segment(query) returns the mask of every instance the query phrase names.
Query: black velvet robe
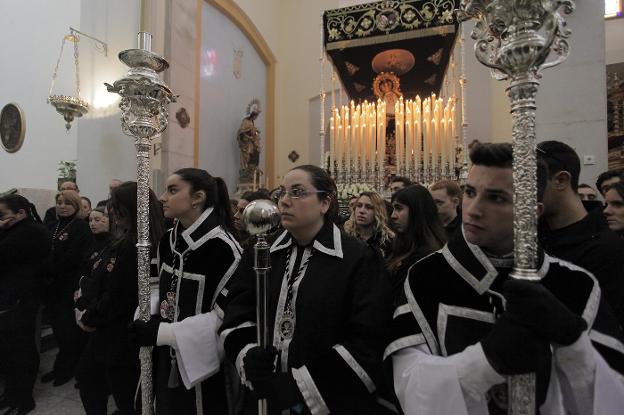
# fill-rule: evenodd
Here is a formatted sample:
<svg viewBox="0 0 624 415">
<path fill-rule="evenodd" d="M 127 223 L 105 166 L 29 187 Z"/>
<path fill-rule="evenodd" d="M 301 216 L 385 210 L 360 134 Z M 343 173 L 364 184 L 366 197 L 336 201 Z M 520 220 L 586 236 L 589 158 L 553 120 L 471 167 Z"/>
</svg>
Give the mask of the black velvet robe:
<svg viewBox="0 0 624 415">
<path fill-rule="evenodd" d="M 488 334 L 498 315 L 504 311 L 502 291 L 503 284 L 509 277 L 512 262 L 494 265 L 479 247 L 466 243 L 461 227 L 444 248 L 424 258 L 411 267 L 404 285 L 404 292 L 394 313 L 392 325 L 392 339 L 384 354 L 385 359 L 401 349 L 425 345 L 432 355 L 448 356 L 461 352 L 469 346 L 477 343 Z M 584 318 L 590 329 L 589 336 L 594 346 L 612 368 L 624 374 L 623 338 L 617 320 L 601 296 L 597 281 L 585 270 L 542 253 L 539 260 L 538 274 L 541 278 L 540 282 L 571 310 Z M 537 380 L 538 398 L 544 399 L 549 380 L 547 370 Z M 503 413 L 502 409 L 493 407 L 490 401 L 490 413 Z"/>
<path fill-rule="evenodd" d="M 212 208 L 208 208 L 192 226 L 185 230 L 179 222 L 167 232 L 161 241 L 158 252 L 158 261 L 160 273 L 159 288 L 159 304 L 167 299 L 167 292 L 171 290 L 173 273 L 179 277 L 174 287 L 178 294 L 178 314 L 173 323 L 185 324 L 185 319 L 203 314 L 214 313 L 221 319 L 223 318 L 223 305 L 227 300 L 230 280 L 240 261 L 242 250 L 232 235 L 220 226 Z M 172 356 L 176 356 L 176 351 L 168 346 L 158 346 L 156 350 L 156 368 L 155 385 L 157 414 L 227 414 L 228 409 L 225 380 L 226 364 L 218 372 L 200 381 L 189 390 L 185 388 L 179 370 L 172 371 Z M 186 340 L 176 335 L 178 345 Z M 172 387 L 171 379 L 178 386 Z M 198 330 L 210 328 L 199 326 Z M 211 349 L 205 353 L 215 353 Z"/>
<path fill-rule="evenodd" d="M 384 343 L 385 312 L 383 304 L 389 301 L 388 290 L 383 288 L 387 281 L 381 272 L 380 258 L 364 243 L 341 232 L 337 226 L 328 221 L 308 247 L 299 246 L 287 230 L 280 234 L 270 248 L 271 269 L 268 275 L 268 325 L 269 339 L 279 352 L 278 370 L 291 372 L 305 401 L 296 408 L 299 413 L 380 414 L 377 404 L 377 384 L 381 377 L 381 359 Z M 244 262 L 237 272 L 237 287 L 229 295 L 222 331 L 228 358 L 238 363 L 238 368 L 245 352 L 256 340 L 256 327 L 254 273 L 249 262 Z M 282 317 L 287 290 L 286 267 L 295 268 L 295 262 L 301 263 L 301 277 L 293 285 L 293 300 L 296 322 L 292 339 L 284 339 L 277 328 Z M 269 403 L 269 413 L 280 413 Z M 253 413 L 252 405 L 248 405 L 245 413 Z M 301 261 L 295 259 L 302 249 Z"/>
</svg>

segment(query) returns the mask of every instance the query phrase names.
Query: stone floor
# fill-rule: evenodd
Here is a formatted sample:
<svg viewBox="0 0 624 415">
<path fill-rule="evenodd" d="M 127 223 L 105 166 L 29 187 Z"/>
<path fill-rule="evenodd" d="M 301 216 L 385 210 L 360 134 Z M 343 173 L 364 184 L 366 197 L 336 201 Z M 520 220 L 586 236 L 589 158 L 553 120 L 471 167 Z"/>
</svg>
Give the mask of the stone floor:
<svg viewBox="0 0 624 415">
<path fill-rule="evenodd" d="M 85 412 L 81 403 L 78 390 L 75 387 L 75 379 L 59 387 L 54 387 L 51 382 L 43 384 L 39 381 L 42 375 L 49 372 L 52 368 L 55 356 L 58 350 L 55 348 L 41 354 L 41 362 L 37 381 L 35 385 L 33 394 L 36 404 L 36 409 L 28 414 L 31 415 L 83 415 Z M 109 398 L 109 414 L 114 413 L 114 404 L 112 398 Z"/>
<path fill-rule="evenodd" d="M 36 403 L 36 409 L 29 414 L 36 415 L 76 415 L 85 413 L 81 403 L 78 390 L 75 387 L 75 381 L 73 380 L 59 387 L 53 387 L 51 383 L 42 384 L 40 381 L 42 375 L 49 372 L 52 368 L 55 355 L 59 349 L 55 349 L 42 353 L 38 378 L 34 388 L 33 396 Z"/>
</svg>

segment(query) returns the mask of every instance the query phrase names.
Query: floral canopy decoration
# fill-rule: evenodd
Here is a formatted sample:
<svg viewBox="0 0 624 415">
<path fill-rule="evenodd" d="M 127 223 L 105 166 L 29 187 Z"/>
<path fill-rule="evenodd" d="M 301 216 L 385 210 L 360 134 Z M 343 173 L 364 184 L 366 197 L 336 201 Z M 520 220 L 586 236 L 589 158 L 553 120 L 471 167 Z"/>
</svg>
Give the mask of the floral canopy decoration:
<svg viewBox="0 0 624 415">
<path fill-rule="evenodd" d="M 455 43 L 458 26 L 454 11 L 458 6 L 460 0 L 414 0 L 392 1 L 382 1 L 326 11 L 323 16 L 324 45 L 350 98 L 356 100 L 375 100 L 372 85 L 379 70 L 372 64 L 375 57 L 389 50 L 400 50 L 404 56 L 412 55 L 414 63 L 408 72 L 400 74 L 402 89 L 406 96 L 427 96 L 433 93 L 439 93 L 452 49 Z M 385 72 L 390 72 L 394 63 L 400 66 L 401 62 L 386 62 Z"/>
</svg>

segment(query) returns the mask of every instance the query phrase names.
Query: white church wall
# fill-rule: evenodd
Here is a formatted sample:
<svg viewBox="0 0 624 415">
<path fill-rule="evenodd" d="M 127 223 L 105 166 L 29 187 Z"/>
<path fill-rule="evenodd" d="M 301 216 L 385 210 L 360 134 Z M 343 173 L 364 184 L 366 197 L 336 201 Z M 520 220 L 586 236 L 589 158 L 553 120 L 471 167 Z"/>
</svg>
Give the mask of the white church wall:
<svg viewBox="0 0 624 415">
<path fill-rule="evenodd" d="M 605 22 L 606 64 L 611 64 L 624 62 L 624 18 L 615 18 L 613 19 L 607 19 Z"/>
<path fill-rule="evenodd" d="M 568 60 L 556 67 L 544 71 L 537 99 L 537 109 L 536 129 L 538 141 L 557 140 L 565 142 L 574 148 L 583 162 L 584 156 L 594 156 L 595 163 L 582 165 L 581 182 L 594 183 L 598 174 L 607 168 L 605 53 L 605 27 L 603 11 L 586 2 L 577 2 L 577 9 L 568 19 L 568 27 L 573 30 L 570 40 L 571 51 Z M 474 56 L 474 41 L 469 37 L 474 23 L 469 22 L 463 26 L 466 41 L 467 108 L 468 124 L 468 141 L 475 139 L 494 142 L 511 141 L 511 126 L 512 120 L 505 90 L 509 83 L 492 80 L 488 69 L 479 63 Z"/>
<path fill-rule="evenodd" d="M 248 103 L 254 98 L 259 99 L 262 105 L 266 105 L 266 67 L 253 46 L 239 28 L 214 7 L 204 2 L 202 14 L 202 42 L 201 46 L 202 62 L 200 69 L 200 111 L 199 148 L 199 167 L 204 168 L 212 174 L 223 177 L 231 193 L 235 191 L 238 179 L 239 161 L 239 150 L 236 138 L 236 133 L 245 114 Z M 236 79 L 234 72 L 234 49 L 243 50 L 241 79 Z M 254 123 L 262 134 L 266 131 L 264 113 L 261 113 Z M 260 161 L 262 169 L 264 158 L 263 154 Z M 261 142 L 264 146 L 264 135 Z"/>
<path fill-rule="evenodd" d="M 108 57 L 96 50 L 90 40 L 83 39 L 81 53 L 81 81 L 84 97 L 91 105 L 90 113 L 79 122 L 77 147 L 78 157 L 78 168 L 77 175 L 82 194 L 88 197 L 95 203 L 108 197 L 108 185 L 111 179 L 136 180 L 136 156 L 134 140 L 121 132 L 119 101 L 118 95 L 109 93 L 104 86 L 104 82 L 111 83 L 125 76 L 128 68 L 118 60 L 118 53 L 123 50 L 137 47 L 137 34 L 139 26 L 139 0 L 109 0 L 105 2 L 97 0 L 82 0 L 80 30 L 103 41 L 108 44 Z"/>
<path fill-rule="evenodd" d="M 3 39 L 2 46 L 2 63 L 0 67 L 0 77 L 2 84 L 0 91 L 0 107 L 14 101 L 24 110 L 26 132 L 23 146 L 18 152 L 10 154 L 0 148 L 0 190 L 17 187 L 57 189 L 57 169 L 59 160 L 76 160 L 77 122 L 67 135 L 62 118 L 46 101 L 54 67 L 58 57 L 63 36 L 68 33 L 70 26 L 77 27 L 80 22 L 80 0 L 29 0 L 2 0 L 0 4 L 0 35 Z M 75 74 L 72 43 L 68 43 L 61 63 L 54 93 L 73 93 Z"/>
<path fill-rule="evenodd" d="M 557 67 L 544 71 L 542 83 L 537 99 L 538 110 L 536 124 L 538 140 L 560 140 L 572 146 L 581 158 L 582 168 L 580 181 L 593 185 L 598 174 L 607 169 L 607 138 L 605 47 L 604 10 L 592 2 L 576 1 L 576 12 L 568 17 L 568 26 L 573 31 L 570 40 L 570 55 L 567 61 Z M 584 156 L 594 156 L 595 164 L 583 164 Z"/>
</svg>

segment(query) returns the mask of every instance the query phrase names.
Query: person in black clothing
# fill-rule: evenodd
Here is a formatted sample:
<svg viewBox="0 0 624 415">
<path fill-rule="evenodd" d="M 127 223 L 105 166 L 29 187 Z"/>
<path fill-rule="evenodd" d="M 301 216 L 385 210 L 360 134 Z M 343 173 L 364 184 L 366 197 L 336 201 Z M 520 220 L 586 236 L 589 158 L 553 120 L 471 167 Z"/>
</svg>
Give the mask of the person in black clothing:
<svg viewBox="0 0 624 415">
<path fill-rule="evenodd" d="M 0 402 L 0 409 L 10 407 L 6 413 L 21 415 L 30 412 L 35 406 L 32 393 L 39 364 L 39 355 L 36 344 L 35 333 L 36 318 L 44 285 L 45 266 L 50 256 L 52 245 L 50 236 L 39 218 L 33 205 L 23 196 L 14 194 L 0 197 L 0 371 L 5 375 L 5 385 L 4 400 Z"/>
<path fill-rule="evenodd" d="M 58 219 L 56 208 L 56 205 L 46 210 L 43 221 L 44 225 L 48 226 L 52 223 L 57 221 Z M 70 190 L 74 191 L 78 194 L 80 192 L 78 187 L 76 183 L 72 181 L 66 181 L 61 183 L 59 187 L 59 191 L 63 191 Z"/>
<path fill-rule="evenodd" d="M 384 200 L 377 192 L 362 192 L 356 199 L 351 216 L 344 225 L 344 231 L 348 234 L 367 243 L 382 258 L 386 258 L 390 253 L 395 234 L 389 226 L 387 212 Z"/>
<path fill-rule="evenodd" d="M 577 154 L 569 145 L 556 141 L 546 141 L 538 144 L 538 158 L 547 165 L 548 177 L 543 203 L 544 210 L 539 231 L 539 239 L 547 253 L 568 261 L 591 272 L 598 281 L 603 294 L 622 325 L 624 324 L 624 241 L 609 228 L 601 211 L 597 209 L 587 212 L 577 194 L 580 169 L 580 161 Z"/>
<path fill-rule="evenodd" d="M 391 217 L 392 224 L 396 234 L 391 255 L 386 262 L 386 267 L 390 275 L 394 293 L 400 289 L 410 266 L 423 257 L 441 248 L 446 243 L 446 235 L 438 215 L 437 208 L 429 191 L 421 185 L 412 185 L 398 191 L 392 197 L 393 211 Z"/>
<path fill-rule="evenodd" d="M 89 215 L 89 227 L 94 237 L 93 246 L 93 251 L 87 263 L 85 274 L 81 278 L 79 282 L 79 289 L 74 295 L 74 301 L 78 309 L 77 320 L 78 326 L 82 328 L 84 332 L 92 332 L 80 324 L 80 318 L 85 306 L 98 296 L 101 289 L 101 279 L 94 278 L 93 266 L 100 258 L 104 251 L 110 249 L 111 237 L 109 216 L 104 207 L 96 207 Z"/>
<path fill-rule="evenodd" d="M 621 237 L 624 237 L 624 183 L 614 183 L 605 194 L 605 206 L 603 212 L 608 224 L 609 228 Z"/>
<path fill-rule="evenodd" d="M 596 201 L 597 199 L 597 195 L 595 189 L 594 189 L 589 185 L 584 183 L 580 183 L 582 184 L 579 184 L 577 193 L 579 197 L 583 202 L 588 201 Z"/>
<path fill-rule="evenodd" d="M 395 176 L 391 179 L 390 184 L 390 190 L 392 194 L 413 184 L 411 180 L 409 178 L 401 176 Z"/>
<path fill-rule="evenodd" d="M 598 177 L 596 183 L 596 187 L 603 197 L 612 184 L 618 183 L 624 181 L 624 171 L 619 169 L 617 170 L 611 170 L 601 173 Z"/>
<path fill-rule="evenodd" d="M 156 346 L 156 371 L 154 376 L 156 411 L 158 415 L 191 414 L 228 414 L 228 397 L 226 393 L 226 378 L 229 373 L 226 366 L 222 365 L 223 349 L 217 332 L 223 319 L 224 301 L 228 299 L 231 279 L 241 259 L 242 251 L 233 235 L 234 227 L 226 184 L 220 177 L 214 177 L 204 170 L 192 168 L 185 168 L 177 171 L 167 179 L 165 192 L 160 196 L 166 217 L 177 219 L 176 225 L 165 234 L 160 243 L 158 251 L 160 278 L 158 297 L 159 310 L 154 310 L 149 322 L 134 320 L 133 327 L 140 345 L 147 346 Z"/>
<path fill-rule="evenodd" d="M 442 223 L 445 228 L 447 239 L 450 239 L 461 225 L 461 216 L 459 213 L 459 207 L 461 204 L 461 189 L 456 182 L 449 180 L 443 180 L 433 184 L 429 189 L 431 193 L 438 210 L 438 214 Z"/>
<path fill-rule="evenodd" d="M 48 274 L 50 285 L 47 290 L 44 300 L 49 315 L 50 321 L 59 350 L 54 363 L 54 370 L 42 376 L 42 382 L 54 381 L 55 386 L 62 385 L 74 377 L 75 367 L 80 356 L 81 348 L 81 333 L 75 322 L 73 294 L 79 289 L 79 280 L 84 273 L 87 262 L 92 251 L 93 237 L 86 222 L 77 216 L 80 209 L 80 197 L 75 191 L 60 191 L 56 197 L 56 207 L 58 220 L 48 225 L 53 241 L 53 252 L 52 261 Z"/>
<path fill-rule="evenodd" d="M 258 398 L 267 398 L 269 414 L 277 414 L 292 407 L 295 413 L 379 414 L 375 403 L 377 386 L 380 377 L 384 327 L 387 326 L 379 293 L 382 279 L 375 271 L 379 260 L 365 244 L 341 232 L 332 219 L 337 213 L 336 186 L 327 172 L 316 166 L 298 166 L 287 173 L 277 194 L 278 205 L 284 230 L 271 244 L 271 268 L 268 273 L 268 337 L 272 346 L 268 351 L 256 346 L 256 301 L 253 270 L 248 262 L 242 261 L 234 277 L 239 284 L 230 290 L 221 332 L 227 357 L 235 363 L 244 385 L 254 388 L 243 414 L 256 414 Z"/>
<path fill-rule="evenodd" d="M 77 376 L 80 386 L 80 395 L 87 415 L 106 415 L 108 395 L 112 394 L 120 414 L 124 415 L 135 414 L 134 397 L 139 378 L 140 369 L 138 356 L 139 348 L 137 344 L 128 334 L 128 326 L 132 321 L 138 302 L 137 235 L 137 187 L 136 182 L 127 182 L 113 189 L 109 203 L 113 225 L 113 232 L 111 242 L 98 252 L 91 260 L 90 284 L 82 296 L 76 299 L 79 326 L 91 334 L 78 366 Z M 150 232 L 149 239 L 151 246 L 155 248 L 164 232 L 163 219 L 156 196 L 150 190 L 149 197 Z"/>
<path fill-rule="evenodd" d="M 393 315 L 393 340 L 386 349 L 384 357 L 393 363 L 395 391 L 406 414 L 508 414 L 507 375 L 536 373 L 536 414 L 620 414 L 624 390 L 621 381 L 624 365 L 623 337 L 610 310 L 603 307 L 597 282 L 587 271 L 545 253 L 538 248 L 535 274 L 539 281 L 523 281 L 513 278 L 514 251 L 512 152 L 510 143 L 475 145 L 469 154 L 472 164 L 465 187 L 462 212 L 463 218 L 462 232 L 457 232 L 444 248 L 420 260 L 408 272 L 401 300 Z M 544 186 L 538 183 L 538 199 Z"/>
<path fill-rule="evenodd" d="M 271 197 L 269 192 L 259 190 L 254 192 L 250 191 L 244 193 L 238 201 L 236 211 L 233 216 L 233 219 L 236 232 L 232 232 L 237 238 L 238 242 L 244 247 L 250 241 L 250 235 L 246 230 L 244 225 L 241 221 L 244 210 L 247 205 L 253 201 L 263 199 L 270 200 Z"/>
</svg>

